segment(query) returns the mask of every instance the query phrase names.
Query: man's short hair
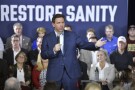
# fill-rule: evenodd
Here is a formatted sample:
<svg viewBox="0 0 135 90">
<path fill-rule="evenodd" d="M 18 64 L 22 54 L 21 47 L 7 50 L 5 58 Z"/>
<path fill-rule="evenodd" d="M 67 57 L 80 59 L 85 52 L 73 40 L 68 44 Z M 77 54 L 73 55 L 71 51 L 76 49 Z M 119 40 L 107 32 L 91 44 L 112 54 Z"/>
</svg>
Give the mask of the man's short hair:
<svg viewBox="0 0 135 90">
<path fill-rule="evenodd" d="M 17 24 L 16 22 L 13 26 L 13 30 L 15 26 L 17 26 L 21 27 L 21 30 L 23 28 L 22 24 L 17 22 Z"/>
<path fill-rule="evenodd" d="M 95 30 L 92 28 L 88 28 L 88 30 L 86 32 L 87 35 L 89 32 L 93 32 L 95 35 Z"/>
<path fill-rule="evenodd" d="M 6 80 L 4 90 L 21 90 L 21 88 L 19 80 L 15 79 L 17 78 L 11 77 Z"/>
<path fill-rule="evenodd" d="M 11 40 L 13 38 L 19 38 L 20 41 L 20 37 L 16 34 L 14 34 L 11 36 Z"/>
<path fill-rule="evenodd" d="M 110 24 L 110 25 L 105 26 L 105 32 L 107 28 L 108 28 L 114 31 L 113 25 Z"/>
<path fill-rule="evenodd" d="M 65 16 L 62 14 L 55 14 L 54 16 L 53 14 L 52 22 L 55 23 L 56 18 L 63 18 L 65 21 Z"/>
</svg>

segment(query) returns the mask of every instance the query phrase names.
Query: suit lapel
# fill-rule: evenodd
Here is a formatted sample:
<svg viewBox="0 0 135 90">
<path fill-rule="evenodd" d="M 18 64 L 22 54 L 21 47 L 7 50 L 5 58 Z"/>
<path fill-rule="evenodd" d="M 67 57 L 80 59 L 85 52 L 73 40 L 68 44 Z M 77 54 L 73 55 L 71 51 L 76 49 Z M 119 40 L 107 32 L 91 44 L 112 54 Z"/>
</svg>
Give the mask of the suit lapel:
<svg viewBox="0 0 135 90">
<path fill-rule="evenodd" d="M 52 32 L 51 36 L 50 37 L 50 41 L 52 41 L 52 45 L 54 46 L 57 42 L 57 40 L 55 32 Z"/>
</svg>

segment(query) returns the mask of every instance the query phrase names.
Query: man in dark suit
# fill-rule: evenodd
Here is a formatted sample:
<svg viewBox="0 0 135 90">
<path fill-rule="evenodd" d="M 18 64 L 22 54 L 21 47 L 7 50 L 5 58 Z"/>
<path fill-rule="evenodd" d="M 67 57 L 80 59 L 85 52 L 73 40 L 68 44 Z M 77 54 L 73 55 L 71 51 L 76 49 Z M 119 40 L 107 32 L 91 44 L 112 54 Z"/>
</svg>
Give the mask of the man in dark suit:
<svg viewBox="0 0 135 90">
<path fill-rule="evenodd" d="M 18 35 L 15 34 L 11 36 L 11 48 L 6 49 L 3 54 L 3 57 L 5 61 L 6 59 L 8 66 L 16 64 L 15 56 L 21 51 L 23 51 L 27 56 L 28 51 L 27 50 L 20 47 L 20 42 L 19 44 L 20 40 L 20 39 Z M 29 64 L 28 60 L 27 63 L 28 64 Z"/>
<path fill-rule="evenodd" d="M 99 47 L 105 44 L 105 41 L 101 41 L 101 38 L 96 44 L 92 43 L 83 41 L 78 35 L 73 32 L 68 31 L 64 30 L 65 24 L 65 22 L 64 15 L 60 14 L 57 14 L 53 16 L 52 20 L 52 24 L 54 28 L 54 31 L 44 37 L 41 50 L 41 55 L 43 59 L 49 59 L 49 63 L 47 71 L 47 81 L 56 81 L 57 84 L 60 88 L 62 84 L 64 89 L 65 90 L 78 90 L 77 84 L 78 82 L 79 77 L 81 76 L 81 72 L 79 62 L 77 59 L 76 54 L 76 48 L 81 48 L 91 50 L 95 50 Z M 59 88 L 58 90 L 60 90 Z"/>
<path fill-rule="evenodd" d="M 30 38 L 23 35 L 22 34 L 23 27 L 22 24 L 17 22 L 17 24 L 16 22 L 13 26 L 14 33 L 18 35 L 20 39 L 20 44 L 21 48 L 23 48 L 29 51 L 31 50 L 31 39 Z M 7 49 L 12 47 L 11 41 L 11 37 L 8 37 L 6 41 L 5 48 Z"/>
</svg>

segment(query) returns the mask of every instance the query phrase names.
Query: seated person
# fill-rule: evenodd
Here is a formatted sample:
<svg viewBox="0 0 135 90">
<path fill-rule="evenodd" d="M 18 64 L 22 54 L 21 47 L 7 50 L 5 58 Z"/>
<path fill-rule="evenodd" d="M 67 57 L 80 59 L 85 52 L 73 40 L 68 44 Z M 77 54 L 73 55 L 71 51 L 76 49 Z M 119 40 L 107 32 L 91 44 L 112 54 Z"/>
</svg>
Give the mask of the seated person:
<svg viewBox="0 0 135 90">
<path fill-rule="evenodd" d="M 6 80 L 4 89 L 0 89 L 3 90 L 21 90 L 21 88 L 19 80 L 13 77 L 11 77 Z"/>
<path fill-rule="evenodd" d="M 21 85 L 22 89 L 23 90 L 25 90 L 27 88 L 28 89 L 29 87 L 29 90 L 32 90 L 30 89 L 31 81 L 31 70 L 30 66 L 26 65 L 25 62 L 27 61 L 27 57 L 25 53 L 23 52 L 19 52 L 16 56 L 15 58 L 16 62 L 16 64 L 9 67 L 10 71 L 9 75 L 10 77 L 14 77 L 18 79 Z"/>
<path fill-rule="evenodd" d="M 114 64 L 116 69 L 118 70 L 116 71 L 120 71 L 127 70 L 129 69 L 129 66 L 133 66 L 133 58 L 131 54 L 132 53 L 129 53 L 126 49 L 127 41 L 126 43 L 126 38 L 124 36 L 120 36 L 118 39 L 117 45 L 118 47 L 118 49 L 113 52 L 110 56 L 111 65 L 112 64 Z"/>
<path fill-rule="evenodd" d="M 46 83 L 46 77 L 48 62 L 48 60 L 44 60 L 40 58 L 38 58 L 37 64 L 34 66 L 32 73 L 32 81 L 35 89 L 42 90 L 43 90 L 43 88 Z M 42 56 L 38 56 L 40 57 Z"/>
<path fill-rule="evenodd" d="M 107 60 L 108 59 L 110 58 L 107 58 L 108 56 L 107 52 L 104 50 L 99 50 L 97 53 L 97 58 L 99 62 L 97 64 L 93 65 L 91 65 L 90 74 L 88 75 L 90 75 L 89 79 L 93 81 L 96 81 L 101 83 L 102 90 L 111 90 L 113 88 L 113 84 L 112 83 L 115 77 L 115 70 L 114 65 L 108 63 Z"/>
</svg>

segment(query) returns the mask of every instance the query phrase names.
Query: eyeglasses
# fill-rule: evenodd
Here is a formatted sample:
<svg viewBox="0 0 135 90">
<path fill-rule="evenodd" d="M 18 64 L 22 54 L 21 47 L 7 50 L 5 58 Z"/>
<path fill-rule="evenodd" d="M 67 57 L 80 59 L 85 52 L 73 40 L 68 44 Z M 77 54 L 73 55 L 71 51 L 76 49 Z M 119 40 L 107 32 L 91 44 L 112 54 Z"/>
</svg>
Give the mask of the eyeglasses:
<svg viewBox="0 0 135 90">
<path fill-rule="evenodd" d="M 19 42 L 19 40 L 13 40 L 13 42 Z"/>
</svg>

